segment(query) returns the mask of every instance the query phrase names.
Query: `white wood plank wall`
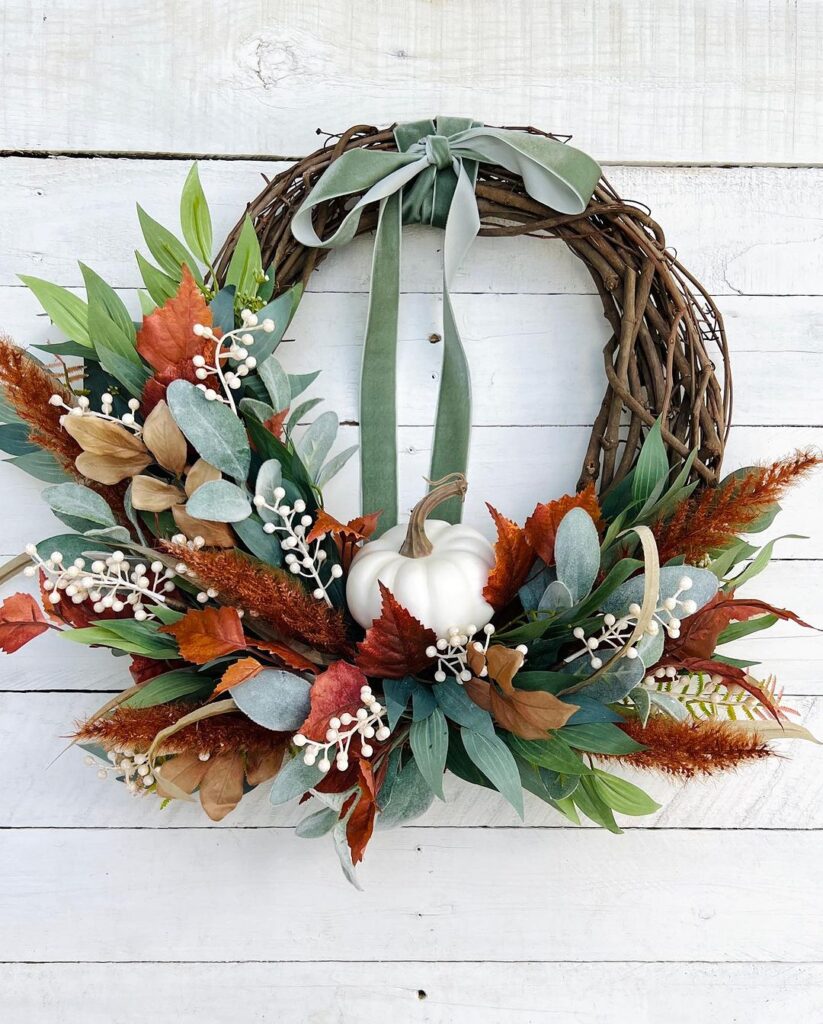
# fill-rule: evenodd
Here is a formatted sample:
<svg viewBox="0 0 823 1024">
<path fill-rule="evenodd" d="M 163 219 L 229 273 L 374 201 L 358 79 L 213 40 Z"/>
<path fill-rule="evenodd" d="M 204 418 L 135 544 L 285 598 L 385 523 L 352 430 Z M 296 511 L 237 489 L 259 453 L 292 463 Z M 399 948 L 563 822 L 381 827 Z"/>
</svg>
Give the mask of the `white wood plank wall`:
<svg viewBox="0 0 823 1024">
<path fill-rule="evenodd" d="M 542 1022 L 707 1024 L 823 1021 L 823 753 L 811 744 L 792 745 L 785 758 L 691 787 L 643 779 L 665 807 L 649 821 L 628 821 L 624 837 L 567 827 L 534 800 L 522 826 L 499 798 L 455 784 L 418 826 L 380 835 L 367 853 L 363 895 L 346 887 L 328 846 L 294 838 L 295 808 L 273 813 L 259 793 L 217 827 L 185 805 L 159 810 L 97 780 L 73 750 L 52 763 L 72 722 L 125 682 L 123 669 L 100 652 L 71 651 L 51 637 L 0 663 L 0 1015 L 11 1024 L 254 1021 Z M 26 272 L 78 288 L 78 257 L 112 281 L 135 306 L 136 200 L 162 221 L 172 222 L 190 158 L 197 155 L 220 235 L 279 162 L 315 147 L 316 132 L 448 112 L 566 132 L 601 161 L 621 194 L 646 202 L 687 265 L 717 296 L 729 330 L 737 397 L 728 468 L 823 441 L 823 6 L 814 0 L 449 0 L 232 0 L 96 3 L 91 0 L 6 0 L 0 15 L 0 328 L 26 344 L 56 335 L 15 275 Z M 536 501 L 571 488 L 602 388 L 602 320 L 586 274 L 561 246 L 522 240 L 479 240 L 460 273 L 455 304 L 475 375 L 475 419 L 469 519 L 484 527 L 483 498 L 522 518 Z M 282 349 L 290 369 L 326 368 L 314 388 L 344 420 L 356 420 L 356 384 L 369 266 L 369 241 L 363 239 L 322 266 Z M 412 230 L 406 247 L 401 318 L 403 501 L 410 506 L 427 463 L 439 352 L 425 340 L 438 324 L 438 234 Z M 823 625 L 822 476 L 788 499 L 778 530 L 810 537 L 783 541 L 756 591 Z M 780 677 L 805 723 L 823 737 L 823 641 L 789 625 L 749 643 Z M 51 530 L 36 483 L 0 466 L 0 556 Z M 342 515 L 354 512 L 358 470 L 352 465 L 329 496 Z"/>
</svg>

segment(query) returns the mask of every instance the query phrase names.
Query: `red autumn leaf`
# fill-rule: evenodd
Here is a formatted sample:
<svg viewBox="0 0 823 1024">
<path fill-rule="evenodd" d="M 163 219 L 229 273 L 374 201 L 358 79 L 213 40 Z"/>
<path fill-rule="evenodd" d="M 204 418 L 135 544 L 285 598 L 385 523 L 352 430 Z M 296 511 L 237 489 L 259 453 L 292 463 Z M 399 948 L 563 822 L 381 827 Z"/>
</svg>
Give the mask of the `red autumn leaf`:
<svg viewBox="0 0 823 1024">
<path fill-rule="evenodd" d="M 265 429 L 279 440 L 284 440 L 284 427 L 285 421 L 289 413 L 289 408 L 277 412 L 271 417 L 264 421 L 263 425 Z"/>
<path fill-rule="evenodd" d="M 600 523 L 601 512 L 593 483 L 579 493 L 574 495 L 566 495 L 548 503 L 539 503 L 525 524 L 525 532 L 527 540 L 538 556 L 548 565 L 554 564 L 554 544 L 558 526 L 565 515 L 572 509 L 578 507 L 583 508 L 591 517 L 598 527 Z"/>
<path fill-rule="evenodd" d="M 227 668 L 210 696 L 211 699 L 256 676 L 263 670 L 264 666 L 253 657 L 245 657 L 235 662 Z"/>
<path fill-rule="evenodd" d="M 195 664 L 201 665 L 227 654 L 245 649 L 246 645 L 240 618 L 235 607 L 221 607 L 190 611 L 178 622 L 162 627 L 160 632 L 172 635 L 177 641 L 182 657 Z"/>
<path fill-rule="evenodd" d="M 387 678 L 398 678 L 421 671 L 431 660 L 426 653 L 427 648 L 436 643 L 436 636 L 433 630 L 426 627 L 400 604 L 386 587 L 379 583 L 382 602 L 381 615 L 367 631 L 364 640 L 359 643 L 357 649 L 356 664 L 369 675 Z"/>
<path fill-rule="evenodd" d="M 129 670 L 135 684 L 142 684 L 149 681 L 159 675 L 183 666 L 184 662 L 177 660 L 159 660 L 139 655 L 132 655 Z"/>
<path fill-rule="evenodd" d="M 362 687 L 369 684 L 367 678 L 360 669 L 343 661 L 338 661 L 329 666 L 324 672 L 317 676 L 310 690 L 311 711 L 298 731 L 310 739 L 324 741 L 329 722 L 330 717 L 340 717 L 344 712 L 354 715 L 361 705 L 360 694 Z"/>
<path fill-rule="evenodd" d="M 524 581 L 534 558 L 534 553 L 528 543 L 524 529 L 502 515 L 487 502 L 487 507 L 494 520 L 498 535 L 494 549 L 495 561 L 488 578 L 483 594 L 486 601 L 496 610 L 503 608 L 514 596 Z"/>
<path fill-rule="evenodd" d="M 291 668 L 301 671 L 306 671 L 314 673 L 318 672 L 318 666 L 284 644 L 275 642 L 268 642 L 247 637 L 246 642 L 248 646 L 273 655 Z"/>
<path fill-rule="evenodd" d="M 373 833 L 377 812 L 375 787 L 370 762 L 361 759 L 358 763 L 359 776 L 360 797 L 346 824 L 346 837 L 351 851 L 352 863 L 356 864 L 362 861 L 365 849 Z"/>
<path fill-rule="evenodd" d="M 0 651 L 11 654 L 50 628 L 48 621 L 32 595 L 20 592 L 9 596 L 0 606 Z"/>
<path fill-rule="evenodd" d="M 146 316 L 137 335 L 136 347 L 142 358 L 160 373 L 181 363 L 189 363 L 194 356 L 203 353 L 204 340 L 193 333 L 194 324 L 213 325 L 211 312 L 188 267 L 183 266 L 181 283 L 177 293 L 162 306 Z"/>
</svg>

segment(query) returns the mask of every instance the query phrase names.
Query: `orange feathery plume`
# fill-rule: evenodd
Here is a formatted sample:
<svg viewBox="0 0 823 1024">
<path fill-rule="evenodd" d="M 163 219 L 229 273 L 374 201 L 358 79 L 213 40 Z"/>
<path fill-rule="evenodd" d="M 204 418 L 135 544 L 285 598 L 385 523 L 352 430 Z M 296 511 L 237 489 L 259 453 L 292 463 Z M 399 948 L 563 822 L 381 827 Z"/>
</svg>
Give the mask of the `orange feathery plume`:
<svg viewBox="0 0 823 1024">
<path fill-rule="evenodd" d="M 646 745 L 646 750 L 626 755 L 608 755 L 634 767 L 689 779 L 697 775 L 706 776 L 736 768 L 742 764 L 770 756 L 774 753 L 756 731 L 749 731 L 723 721 L 690 721 L 678 722 L 662 716 L 651 717 L 645 727 L 636 719 L 621 722 L 621 728 L 637 742 Z"/>
<path fill-rule="evenodd" d="M 675 556 L 684 556 L 687 562 L 697 561 L 712 549 L 721 547 L 750 526 L 784 495 L 787 489 L 823 462 L 822 453 L 806 450 L 797 452 L 768 466 L 755 467 L 740 478 L 733 478 L 716 488 L 706 488 L 679 506 L 670 520 L 659 522 L 654 528 L 662 564 Z"/>
<path fill-rule="evenodd" d="M 122 523 L 128 522 L 123 505 L 124 488 L 107 486 L 84 478 L 75 468 L 75 458 L 82 453 L 82 447 L 60 426 L 60 418 L 65 411 L 48 403 L 50 396 L 57 393 L 68 406 L 74 404 L 74 394 L 61 381 L 28 356 L 24 351 L 8 339 L 0 336 L 0 385 L 9 403 L 18 415 L 29 427 L 29 437 L 32 442 L 52 454 L 63 470 L 81 480 L 105 499 Z"/>
<path fill-rule="evenodd" d="M 286 637 L 296 638 L 323 651 L 345 653 L 349 646 L 342 614 L 311 595 L 289 574 L 253 560 L 233 550 L 223 549 L 191 549 L 185 545 L 165 544 L 166 549 L 187 566 L 204 586 L 216 589 L 222 600 L 260 617 Z"/>
</svg>

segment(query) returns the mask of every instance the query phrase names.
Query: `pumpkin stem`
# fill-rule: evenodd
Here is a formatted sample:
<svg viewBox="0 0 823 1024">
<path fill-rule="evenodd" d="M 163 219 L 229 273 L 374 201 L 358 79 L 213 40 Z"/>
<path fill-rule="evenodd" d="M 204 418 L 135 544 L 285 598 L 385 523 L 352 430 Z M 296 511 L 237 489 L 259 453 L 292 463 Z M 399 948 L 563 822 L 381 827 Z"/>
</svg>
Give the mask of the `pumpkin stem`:
<svg viewBox="0 0 823 1024">
<path fill-rule="evenodd" d="M 431 554 L 433 547 L 425 532 L 425 521 L 431 512 L 449 498 L 458 496 L 462 499 L 465 495 L 468 485 L 465 476 L 461 473 L 452 473 L 437 481 L 429 481 L 434 488 L 416 504 L 411 514 L 405 539 L 399 553 L 405 557 L 414 558 L 426 557 Z"/>
</svg>

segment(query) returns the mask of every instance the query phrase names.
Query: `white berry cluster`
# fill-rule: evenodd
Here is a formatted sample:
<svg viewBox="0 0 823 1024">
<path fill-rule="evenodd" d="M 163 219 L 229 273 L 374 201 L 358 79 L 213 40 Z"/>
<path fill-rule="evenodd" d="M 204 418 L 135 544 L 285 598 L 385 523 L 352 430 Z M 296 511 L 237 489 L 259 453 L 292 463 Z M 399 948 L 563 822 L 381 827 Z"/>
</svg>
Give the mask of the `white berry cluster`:
<svg viewBox="0 0 823 1024">
<path fill-rule="evenodd" d="M 108 779 L 110 772 L 116 777 L 121 776 L 124 783 L 133 796 L 144 796 L 156 782 L 155 775 L 159 766 L 155 766 L 154 775 L 148 763 L 147 755 L 126 747 L 117 746 L 106 754 L 112 767 L 104 765 L 98 768 L 97 776 L 102 780 Z M 85 759 L 87 766 L 101 765 L 101 761 L 89 754 Z"/>
<path fill-rule="evenodd" d="M 208 400 L 224 402 L 236 413 L 236 408 L 232 392 L 241 387 L 243 378 L 256 368 L 258 362 L 247 350 L 255 344 L 254 332 L 272 333 L 275 329 L 274 321 L 267 317 L 259 324 L 257 315 L 245 308 L 241 313 L 241 327 L 217 337 L 210 326 L 197 323 L 192 327 L 195 335 L 215 342 L 214 365 L 209 365 L 203 355 L 194 355 L 192 362 L 195 368 L 195 375 L 199 381 L 206 381 L 212 373 L 218 378 L 222 393 L 204 383 L 197 385 Z M 229 370 L 229 359 L 234 363 L 234 368 Z"/>
<path fill-rule="evenodd" d="M 316 764 L 324 774 L 331 769 L 330 752 L 335 748 L 334 758 L 337 769 L 342 772 L 348 769 L 350 748 L 353 738 L 359 735 L 361 740 L 360 755 L 368 759 L 375 751 L 366 740 L 375 739 L 381 743 L 389 737 L 391 730 L 382 718 L 386 710 L 377 700 L 368 685 L 364 685 L 359 693 L 362 705 L 354 715 L 346 713 L 330 718 L 324 743 L 315 741 L 298 732 L 291 741 L 299 748 L 306 748 L 302 759 L 307 766 Z"/>
<path fill-rule="evenodd" d="M 262 527 L 267 534 L 282 533 L 281 546 L 285 552 L 285 562 L 292 573 L 311 580 L 314 585 L 312 592 L 315 599 L 324 600 L 330 608 L 332 604 L 327 592 L 332 583 L 343 576 L 343 569 L 338 563 L 330 567 L 324 580 L 320 571 L 327 559 L 327 553 L 320 548 L 327 534 L 321 534 L 310 544 L 306 538 L 313 521 L 311 516 L 306 513 L 306 503 L 301 499 L 297 499 L 293 506 L 284 503 L 285 489 L 279 486 L 273 489 L 273 504 L 268 502 L 263 494 L 257 493 L 253 500 L 256 508 L 265 509 L 277 516 L 280 523 L 268 522 Z"/>
<path fill-rule="evenodd" d="M 586 639 L 583 627 L 576 627 L 573 631 L 574 638 L 584 641 L 584 646 L 565 659 L 567 663 L 587 654 L 594 670 L 600 669 L 604 662 L 602 655 L 621 649 L 633 631 L 641 611 L 640 604 L 634 603 L 629 606 L 627 615 L 618 618 L 610 613 L 603 615 L 603 626 L 599 634 Z M 676 594 L 661 601 L 659 596 L 654 614 L 645 631 L 649 636 L 657 636 L 662 626 L 673 640 L 680 636 L 681 618 L 693 614 L 697 609 L 697 603 L 690 599 L 682 600 L 681 595 L 691 589 L 693 582 L 689 576 L 680 578 Z M 626 658 L 633 659 L 638 657 L 637 647 L 633 645 L 626 652 Z"/>
<path fill-rule="evenodd" d="M 487 652 L 491 638 L 495 631 L 493 625 L 487 624 L 480 632 L 475 624 L 469 624 L 463 632 L 458 627 L 450 627 L 447 637 L 437 639 L 436 645 L 429 646 L 426 651 L 427 656 L 438 661 L 434 677 L 437 682 L 444 682 L 449 673 L 460 683 L 470 680 L 473 674 L 468 665 L 468 657 L 471 650 L 484 655 Z M 482 633 L 483 640 L 474 639 L 478 632 Z"/>
<path fill-rule="evenodd" d="M 35 563 L 24 570 L 26 575 L 33 576 L 40 570 L 45 576 L 43 587 L 51 604 L 58 604 L 64 594 L 74 605 L 91 600 L 94 612 L 99 613 L 109 610 L 120 612 L 130 606 L 134 618 L 140 621 L 154 617 L 151 606 L 164 605 L 168 593 L 174 589 L 174 573 L 157 560 L 148 565 L 142 563 L 129 564 L 123 551 L 115 551 L 106 557 L 93 560 L 90 565 L 85 558 L 78 558 L 67 565 L 61 552 L 54 552 L 45 560 L 40 557 L 34 545 L 27 545 L 26 552 Z"/>
<path fill-rule="evenodd" d="M 73 406 L 67 405 L 59 394 L 53 394 L 49 400 L 49 404 L 56 407 L 65 409 L 68 415 L 75 416 L 91 416 L 112 422 L 125 427 L 132 431 L 136 436 L 140 436 L 142 432 L 142 426 L 136 422 L 135 413 L 140 407 L 140 401 L 134 398 L 127 401 L 129 412 L 122 414 L 119 418 L 112 415 L 114 399 L 110 393 L 106 392 L 101 395 L 101 411 L 91 410 L 89 398 L 82 395 L 77 397 L 77 404 Z"/>
</svg>

